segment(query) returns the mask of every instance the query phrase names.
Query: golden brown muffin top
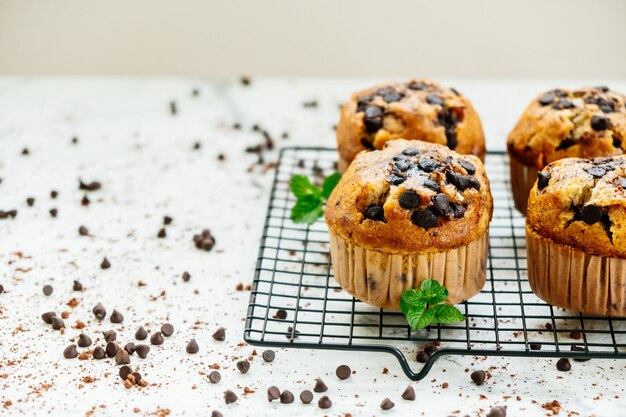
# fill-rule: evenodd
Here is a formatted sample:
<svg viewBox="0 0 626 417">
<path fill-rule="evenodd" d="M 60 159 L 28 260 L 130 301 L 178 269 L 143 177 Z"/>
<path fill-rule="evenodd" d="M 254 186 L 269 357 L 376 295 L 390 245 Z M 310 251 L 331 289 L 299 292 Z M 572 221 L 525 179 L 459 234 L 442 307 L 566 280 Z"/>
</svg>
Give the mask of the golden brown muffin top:
<svg viewBox="0 0 626 417">
<path fill-rule="evenodd" d="M 563 159 L 550 164 L 542 171 L 538 173 L 538 179 L 529 196 L 527 215 L 527 224 L 540 235 L 557 242 L 578 248 L 586 252 L 602 256 L 626 258 L 626 156 L 589 159 L 575 158 Z"/>
<path fill-rule="evenodd" d="M 325 218 L 330 230 L 352 243 L 370 249 L 393 253 L 438 252 L 456 248 L 470 243 L 485 234 L 491 217 L 493 204 L 488 181 L 482 162 L 476 156 L 459 154 L 441 145 L 401 139 L 389 142 L 383 150 L 360 153 L 343 176 L 329 198 L 325 211 Z"/>
<path fill-rule="evenodd" d="M 445 145 L 460 153 L 471 154 L 484 158 L 485 148 L 484 136 L 480 119 L 467 98 L 453 88 L 448 88 L 428 80 L 413 80 L 406 83 L 392 82 L 382 84 L 354 93 L 350 101 L 343 105 L 337 129 L 338 150 L 343 158 L 349 162 L 362 150 L 382 149 L 387 141 L 400 138 L 415 139 Z"/>
<path fill-rule="evenodd" d="M 552 90 L 540 95 L 528 105 L 515 127 L 509 135 L 507 143 L 509 154 L 524 165 L 533 166 L 539 170 L 549 163 L 562 158 L 571 157 L 590 158 L 623 154 L 626 147 L 626 111 L 625 107 L 626 97 L 622 94 L 612 91 L 607 87 L 596 87 L 573 90 L 559 89 Z"/>
</svg>

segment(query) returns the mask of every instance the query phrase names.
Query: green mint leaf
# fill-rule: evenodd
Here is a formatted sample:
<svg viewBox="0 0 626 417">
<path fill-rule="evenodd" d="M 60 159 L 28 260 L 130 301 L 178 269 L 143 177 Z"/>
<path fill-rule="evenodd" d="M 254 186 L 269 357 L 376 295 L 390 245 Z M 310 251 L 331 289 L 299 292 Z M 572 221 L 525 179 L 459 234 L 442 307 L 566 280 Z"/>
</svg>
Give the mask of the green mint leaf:
<svg viewBox="0 0 626 417">
<path fill-rule="evenodd" d="M 342 174 L 336 172 L 331 175 L 325 178 L 322 188 L 322 195 L 325 199 L 329 198 L 331 193 L 338 183 L 341 178 Z"/>
<path fill-rule="evenodd" d="M 435 313 L 433 309 L 429 308 L 424 311 L 424 312 L 419 319 L 415 324 L 410 326 L 416 329 L 422 329 L 426 327 L 430 324 L 434 322 Z"/>
<path fill-rule="evenodd" d="M 421 285 L 420 290 L 422 297 L 426 300 L 428 304 L 432 305 L 441 303 L 445 301 L 448 297 L 448 290 L 436 280 L 428 279 L 423 281 Z"/>
<path fill-rule="evenodd" d="M 402 294 L 400 301 L 400 307 L 406 318 L 410 326 L 414 328 L 419 328 L 417 327 L 425 313 L 427 305 L 425 300 L 421 298 L 420 291 L 413 289 L 407 290 Z"/>
<path fill-rule="evenodd" d="M 321 191 L 318 187 L 311 183 L 307 176 L 302 175 L 293 175 L 290 181 L 290 187 L 292 192 L 298 199 L 305 196 L 310 195 L 317 196 L 317 197 L 321 196 Z"/>
<path fill-rule="evenodd" d="M 460 322 L 465 320 L 466 318 L 455 306 L 443 304 L 439 304 L 429 308 L 429 312 L 431 309 L 434 313 L 434 317 L 433 322 L 440 323 L 455 323 Z"/>
<path fill-rule="evenodd" d="M 319 218 L 323 216 L 323 205 L 319 196 L 309 194 L 303 196 L 298 199 L 291 212 L 291 219 L 296 223 L 303 223 L 312 224 L 316 222 Z"/>
</svg>

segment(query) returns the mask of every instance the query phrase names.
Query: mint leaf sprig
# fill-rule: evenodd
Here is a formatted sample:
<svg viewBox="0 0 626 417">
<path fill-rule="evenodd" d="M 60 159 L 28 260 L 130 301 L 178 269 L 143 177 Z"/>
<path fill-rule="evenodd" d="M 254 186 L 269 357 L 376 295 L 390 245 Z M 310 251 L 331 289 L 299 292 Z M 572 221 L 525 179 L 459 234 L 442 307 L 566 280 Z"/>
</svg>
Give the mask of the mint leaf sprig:
<svg viewBox="0 0 626 417">
<path fill-rule="evenodd" d="M 331 193 L 341 178 L 341 174 L 337 172 L 327 177 L 326 177 L 321 188 L 311 183 L 307 177 L 302 175 L 294 175 L 290 180 L 290 188 L 297 200 L 291 211 L 291 219 L 296 223 L 314 224 L 323 214 L 324 203 L 328 200 Z"/>
<path fill-rule="evenodd" d="M 402 295 L 400 301 L 400 307 L 407 319 L 408 324 L 415 329 L 422 329 L 433 323 L 455 323 L 467 319 L 455 306 L 444 304 L 448 297 L 448 290 L 436 280 L 428 279 L 422 282 L 419 290 L 415 289 L 406 290 Z"/>
</svg>

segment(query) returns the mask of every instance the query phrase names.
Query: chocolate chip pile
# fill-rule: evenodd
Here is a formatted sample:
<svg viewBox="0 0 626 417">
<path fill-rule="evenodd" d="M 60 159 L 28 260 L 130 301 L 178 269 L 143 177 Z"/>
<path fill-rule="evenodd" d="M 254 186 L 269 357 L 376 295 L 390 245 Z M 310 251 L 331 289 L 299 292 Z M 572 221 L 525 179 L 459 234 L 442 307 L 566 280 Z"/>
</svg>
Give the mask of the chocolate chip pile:
<svg viewBox="0 0 626 417">
<path fill-rule="evenodd" d="M 480 183 L 475 176 L 476 169 L 473 164 L 465 160 L 448 157 L 441 162 L 430 152 L 423 153 L 414 148 L 408 148 L 393 158 L 389 165 L 387 180 L 390 184 L 397 186 L 402 184 L 410 177 L 421 177 L 421 187 L 438 193 L 430 198 L 430 205 L 421 208 L 421 198 L 415 190 L 408 189 L 403 192 L 398 200 L 401 207 L 412 211 L 411 220 L 416 226 L 427 229 L 435 227 L 443 221 L 454 218 L 458 219 L 464 216 L 467 208 L 465 205 L 450 201 L 448 196 L 440 191 L 446 183 L 454 185 L 461 192 L 469 188 L 480 190 Z M 376 221 L 386 221 L 382 205 L 374 204 L 369 206 L 364 214 L 365 218 Z M 445 180 L 439 179 L 445 176 Z"/>
<path fill-rule="evenodd" d="M 388 104 L 401 101 L 405 99 L 414 98 L 410 92 L 411 90 L 418 91 L 426 91 L 430 93 L 423 99 L 427 104 L 436 107 L 437 117 L 435 122 L 444 127 L 447 145 L 451 149 L 455 149 L 458 144 L 456 128 L 457 123 L 463 120 L 463 110 L 460 108 L 449 107 L 442 95 L 442 91 L 440 87 L 422 82 L 414 81 L 406 83 L 401 87 L 392 86 L 382 87 L 370 95 L 359 97 L 357 104 L 357 112 L 362 112 L 364 115 L 364 123 L 368 136 L 362 138 L 361 142 L 363 146 L 369 149 L 374 149 L 371 135 L 374 134 L 384 126 L 384 121 L 386 117 L 394 117 L 393 112 L 387 105 Z M 382 98 L 384 105 L 372 103 L 378 97 Z M 455 95 L 459 95 L 456 90 L 450 89 Z"/>
<path fill-rule="evenodd" d="M 613 234 L 611 231 L 612 222 L 607 211 L 601 207 L 593 204 L 586 204 L 584 201 L 579 205 L 570 204 L 570 209 L 574 214 L 574 218 L 570 223 L 574 221 L 582 221 L 589 225 L 595 224 L 599 222 L 601 223 L 610 241 L 613 242 Z M 584 171 L 596 180 L 603 178 L 609 172 L 624 164 L 623 159 L 605 158 L 596 158 L 592 160 L 587 160 L 591 165 L 585 168 Z M 542 191 L 547 188 L 553 176 L 549 170 L 544 172 L 542 171 L 538 172 L 537 190 Z M 618 177 L 616 185 L 626 190 L 626 177 Z"/>
</svg>

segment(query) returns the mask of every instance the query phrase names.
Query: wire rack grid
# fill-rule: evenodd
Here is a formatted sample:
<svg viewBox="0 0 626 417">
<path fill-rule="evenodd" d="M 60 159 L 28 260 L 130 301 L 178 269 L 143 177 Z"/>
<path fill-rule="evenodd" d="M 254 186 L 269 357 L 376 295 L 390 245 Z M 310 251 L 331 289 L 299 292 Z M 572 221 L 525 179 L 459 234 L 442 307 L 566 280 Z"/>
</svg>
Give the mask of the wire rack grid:
<svg viewBox="0 0 626 417">
<path fill-rule="evenodd" d="M 413 380 L 424 379 L 436 359 L 444 355 L 479 355 L 538 357 L 569 357 L 577 360 L 626 357 L 626 318 L 593 317 L 567 311 L 548 305 L 533 294 L 527 281 L 524 218 L 514 209 L 509 188 L 508 160 L 505 153 L 489 152 L 485 165 L 490 179 L 494 203 L 493 219 L 490 225 L 490 239 L 487 280 L 482 292 L 457 307 L 468 317 L 463 323 L 434 325 L 418 332 L 410 328 L 401 312 L 376 308 L 363 303 L 342 291 L 332 276 L 327 229 L 322 218 L 312 225 L 294 224 L 290 219 L 290 211 L 295 201 L 289 189 L 291 175 L 302 174 L 321 182 L 323 178 L 336 170 L 337 150 L 330 148 L 301 148 L 284 148 L 281 152 L 272 189 L 255 272 L 243 338 L 249 344 L 263 346 L 388 352 L 396 357 L 407 377 Z M 437 341 L 439 348 L 422 364 L 415 359 L 420 347 Z M 278 310 L 287 312 L 285 318 Z"/>
</svg>

